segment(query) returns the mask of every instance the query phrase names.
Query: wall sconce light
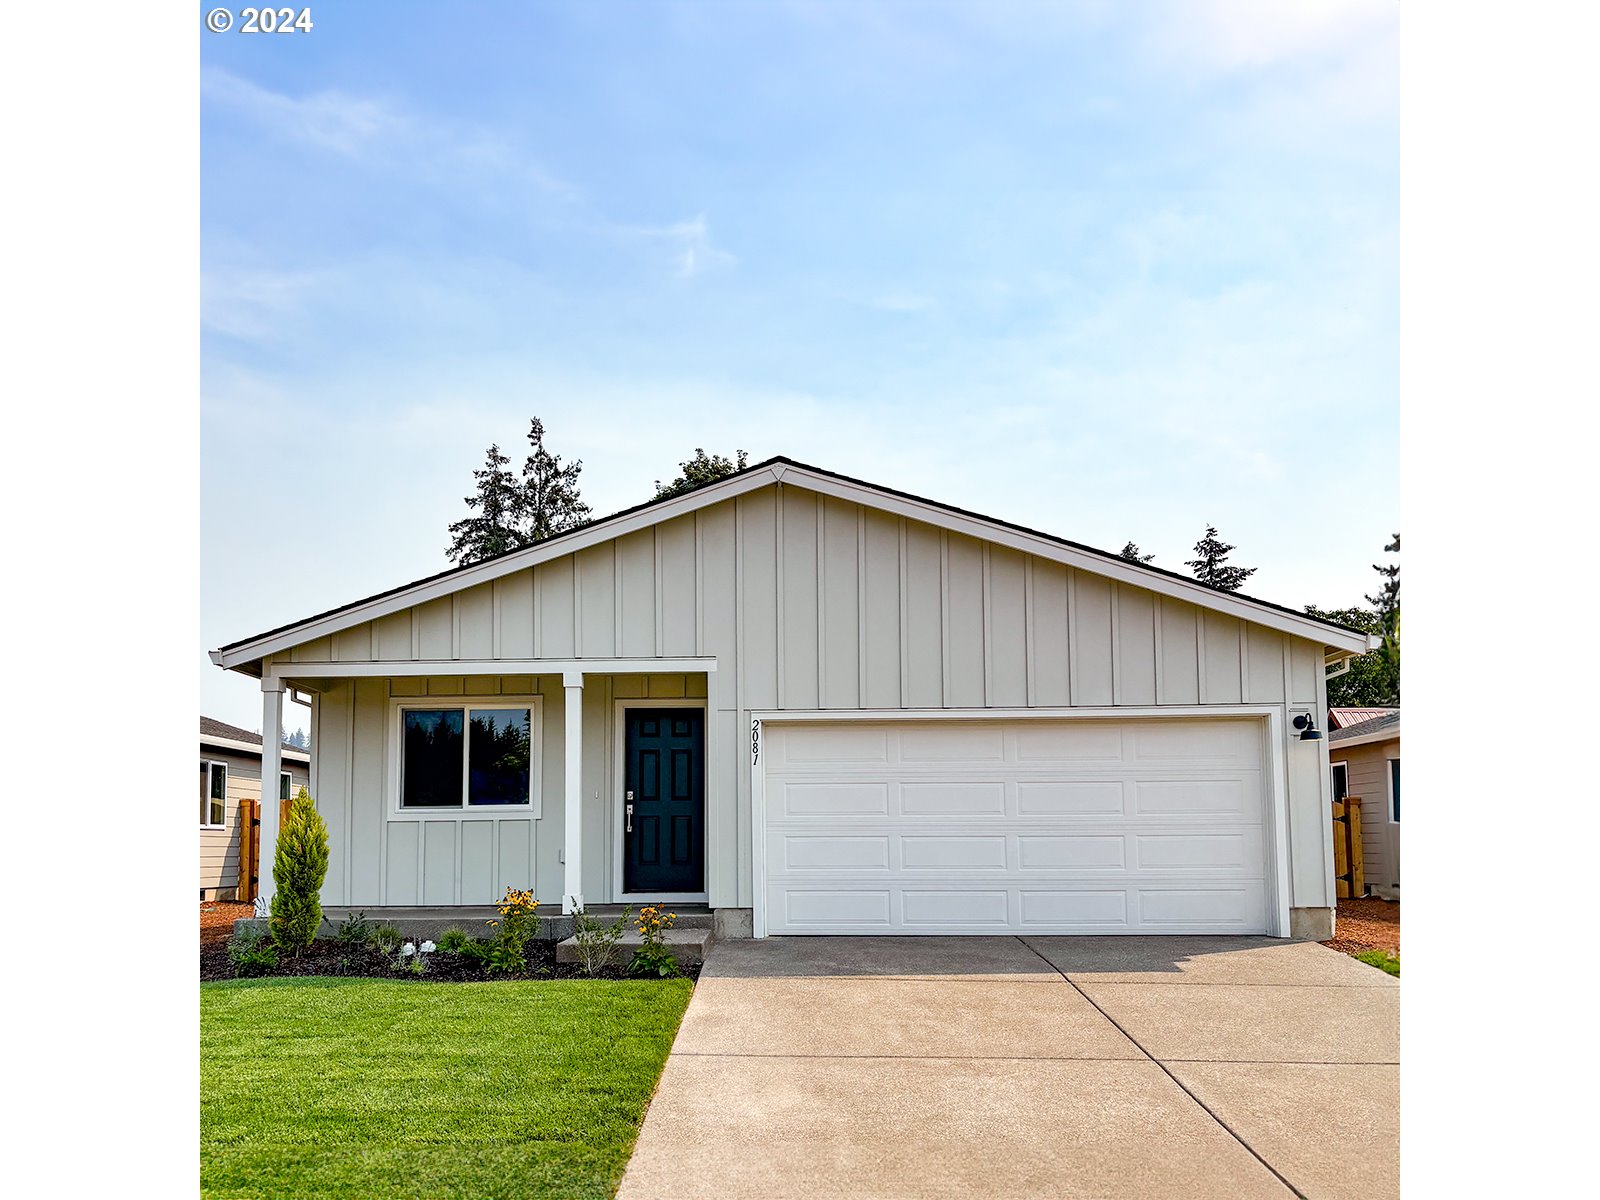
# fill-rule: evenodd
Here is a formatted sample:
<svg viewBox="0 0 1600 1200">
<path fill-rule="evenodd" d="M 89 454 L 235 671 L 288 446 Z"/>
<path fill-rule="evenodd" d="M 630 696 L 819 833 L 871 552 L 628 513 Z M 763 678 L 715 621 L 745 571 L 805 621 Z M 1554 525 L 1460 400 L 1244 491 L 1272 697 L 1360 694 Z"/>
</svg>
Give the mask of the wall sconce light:
<svg viewBox="0 0 1600 1200">
<path fill-rule="evenodd" d="M 1322 732 L 1316 728 L 1314 717 L 1311 713 L 1304 713 L 1294 717 L 1293 724 L 1295 728 L 1301 730 L 1300 741 L 1310 741 L 1321 740 L 1323 736 Z"/>
</svg>

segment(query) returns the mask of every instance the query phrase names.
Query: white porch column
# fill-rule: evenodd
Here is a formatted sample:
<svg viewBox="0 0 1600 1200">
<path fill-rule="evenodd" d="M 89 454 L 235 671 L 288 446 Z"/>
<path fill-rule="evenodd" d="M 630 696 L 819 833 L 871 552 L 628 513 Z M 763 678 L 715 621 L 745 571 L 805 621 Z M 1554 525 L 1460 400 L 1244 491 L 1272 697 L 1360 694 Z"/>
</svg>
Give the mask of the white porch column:
<svg viewBox="0 0 1600 1200">
<path fill-rule="evenodd" d="M 583 906 L 583 894 L 581 865 L 583 848 L 582 827 L 582 723 L 583 675 L 581 671 L 564 672 L 564 718 L 565 740 L 564 767 L 564 886 L 561 911 L 565 914 Z"/>
<path fill-rule="evenodd" d="M 282 703 L 284 686 L 281 680 L 263 676 L 261 683 L 263 698 L 259 855 L 259 903 L 270 904 L 274 891 L 272 873 L 280 822 L 278 797 L 282 755 Z M 242 836 L 247 836 L 248 831 L 242 831 Z"/>
</svg>

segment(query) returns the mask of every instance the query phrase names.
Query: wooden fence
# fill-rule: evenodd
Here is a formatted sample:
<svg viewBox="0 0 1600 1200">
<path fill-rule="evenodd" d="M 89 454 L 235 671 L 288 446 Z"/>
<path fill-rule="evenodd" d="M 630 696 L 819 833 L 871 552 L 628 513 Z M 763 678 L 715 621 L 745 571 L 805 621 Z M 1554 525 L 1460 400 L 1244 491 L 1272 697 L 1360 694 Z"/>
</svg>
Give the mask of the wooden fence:
<svg viewBox="0 0 1600 1200">
<path fill-rule="evenodd" d="M 1366 889 L 1364 874 L 1361 821 L 1362 799 L 1351 796 L 1333 801 L 1332 810 L 1334 854 L 1337 898 L 1364 897 Z"/>
<path fill-rule="evenodd" d="M 253 903 L 259 894 L 260 876 L 260 801 L 245 799 L 240 801 L 239 819 L 240 839 L 238 887 L 236 894 L 238 901 Z M 280 800 L 279 830 L 287 823 L 292 800 Z"/>
</svg>

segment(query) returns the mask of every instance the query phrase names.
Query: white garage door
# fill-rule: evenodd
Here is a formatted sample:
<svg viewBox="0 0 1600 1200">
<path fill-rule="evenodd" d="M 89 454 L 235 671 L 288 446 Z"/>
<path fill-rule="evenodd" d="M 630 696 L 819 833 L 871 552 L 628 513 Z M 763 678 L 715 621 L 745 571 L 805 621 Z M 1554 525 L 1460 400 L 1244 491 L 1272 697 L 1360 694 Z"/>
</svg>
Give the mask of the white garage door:
<svg viewBox="0 0 1600 1200">
<path fill-rule="evenodd" d="M 774 934 L 979 933 L 1014 931 L 1069 933 L 1262 933 L 1268 928 L 1262 722 L 1237 719 L 1076 720 L 765 722 L 760 768 L 764 770 L 764 903 L 767 932 Z"/>
</svg>

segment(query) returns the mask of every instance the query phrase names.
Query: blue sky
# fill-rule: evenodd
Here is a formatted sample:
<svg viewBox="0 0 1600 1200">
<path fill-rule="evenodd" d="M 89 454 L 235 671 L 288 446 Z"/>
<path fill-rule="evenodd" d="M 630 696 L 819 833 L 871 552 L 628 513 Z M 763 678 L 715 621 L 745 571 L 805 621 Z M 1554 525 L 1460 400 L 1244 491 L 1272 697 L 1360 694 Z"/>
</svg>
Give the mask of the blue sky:
<svg viewBox="0 0 1600 1200">
<path fill-rule="evenodd" d="M 1115 550 L 1131 537 L 1178 571 L 1208 521 L 1239 547 L 1234 561 L 1261 568 L 1247 591 L 1290 605 L 1358 603 L 1399 517 L 1397 8 L 1394 4 L 1201 0 L 1120 4 L 507 3 L 315 7 L 310 35 L 202 35 L 202 639 L 205 649 L 435 571 L 485 445 L 496 440 L 519 460 L 529 415 L 543 416 L 553 450 L 584 460 L 583 494 L 599 514 L 642 501 L 694 448 L 784 455 Z M 202 711 L 257 729 L 259 692 L 203 663 Z"/>
</svg>

